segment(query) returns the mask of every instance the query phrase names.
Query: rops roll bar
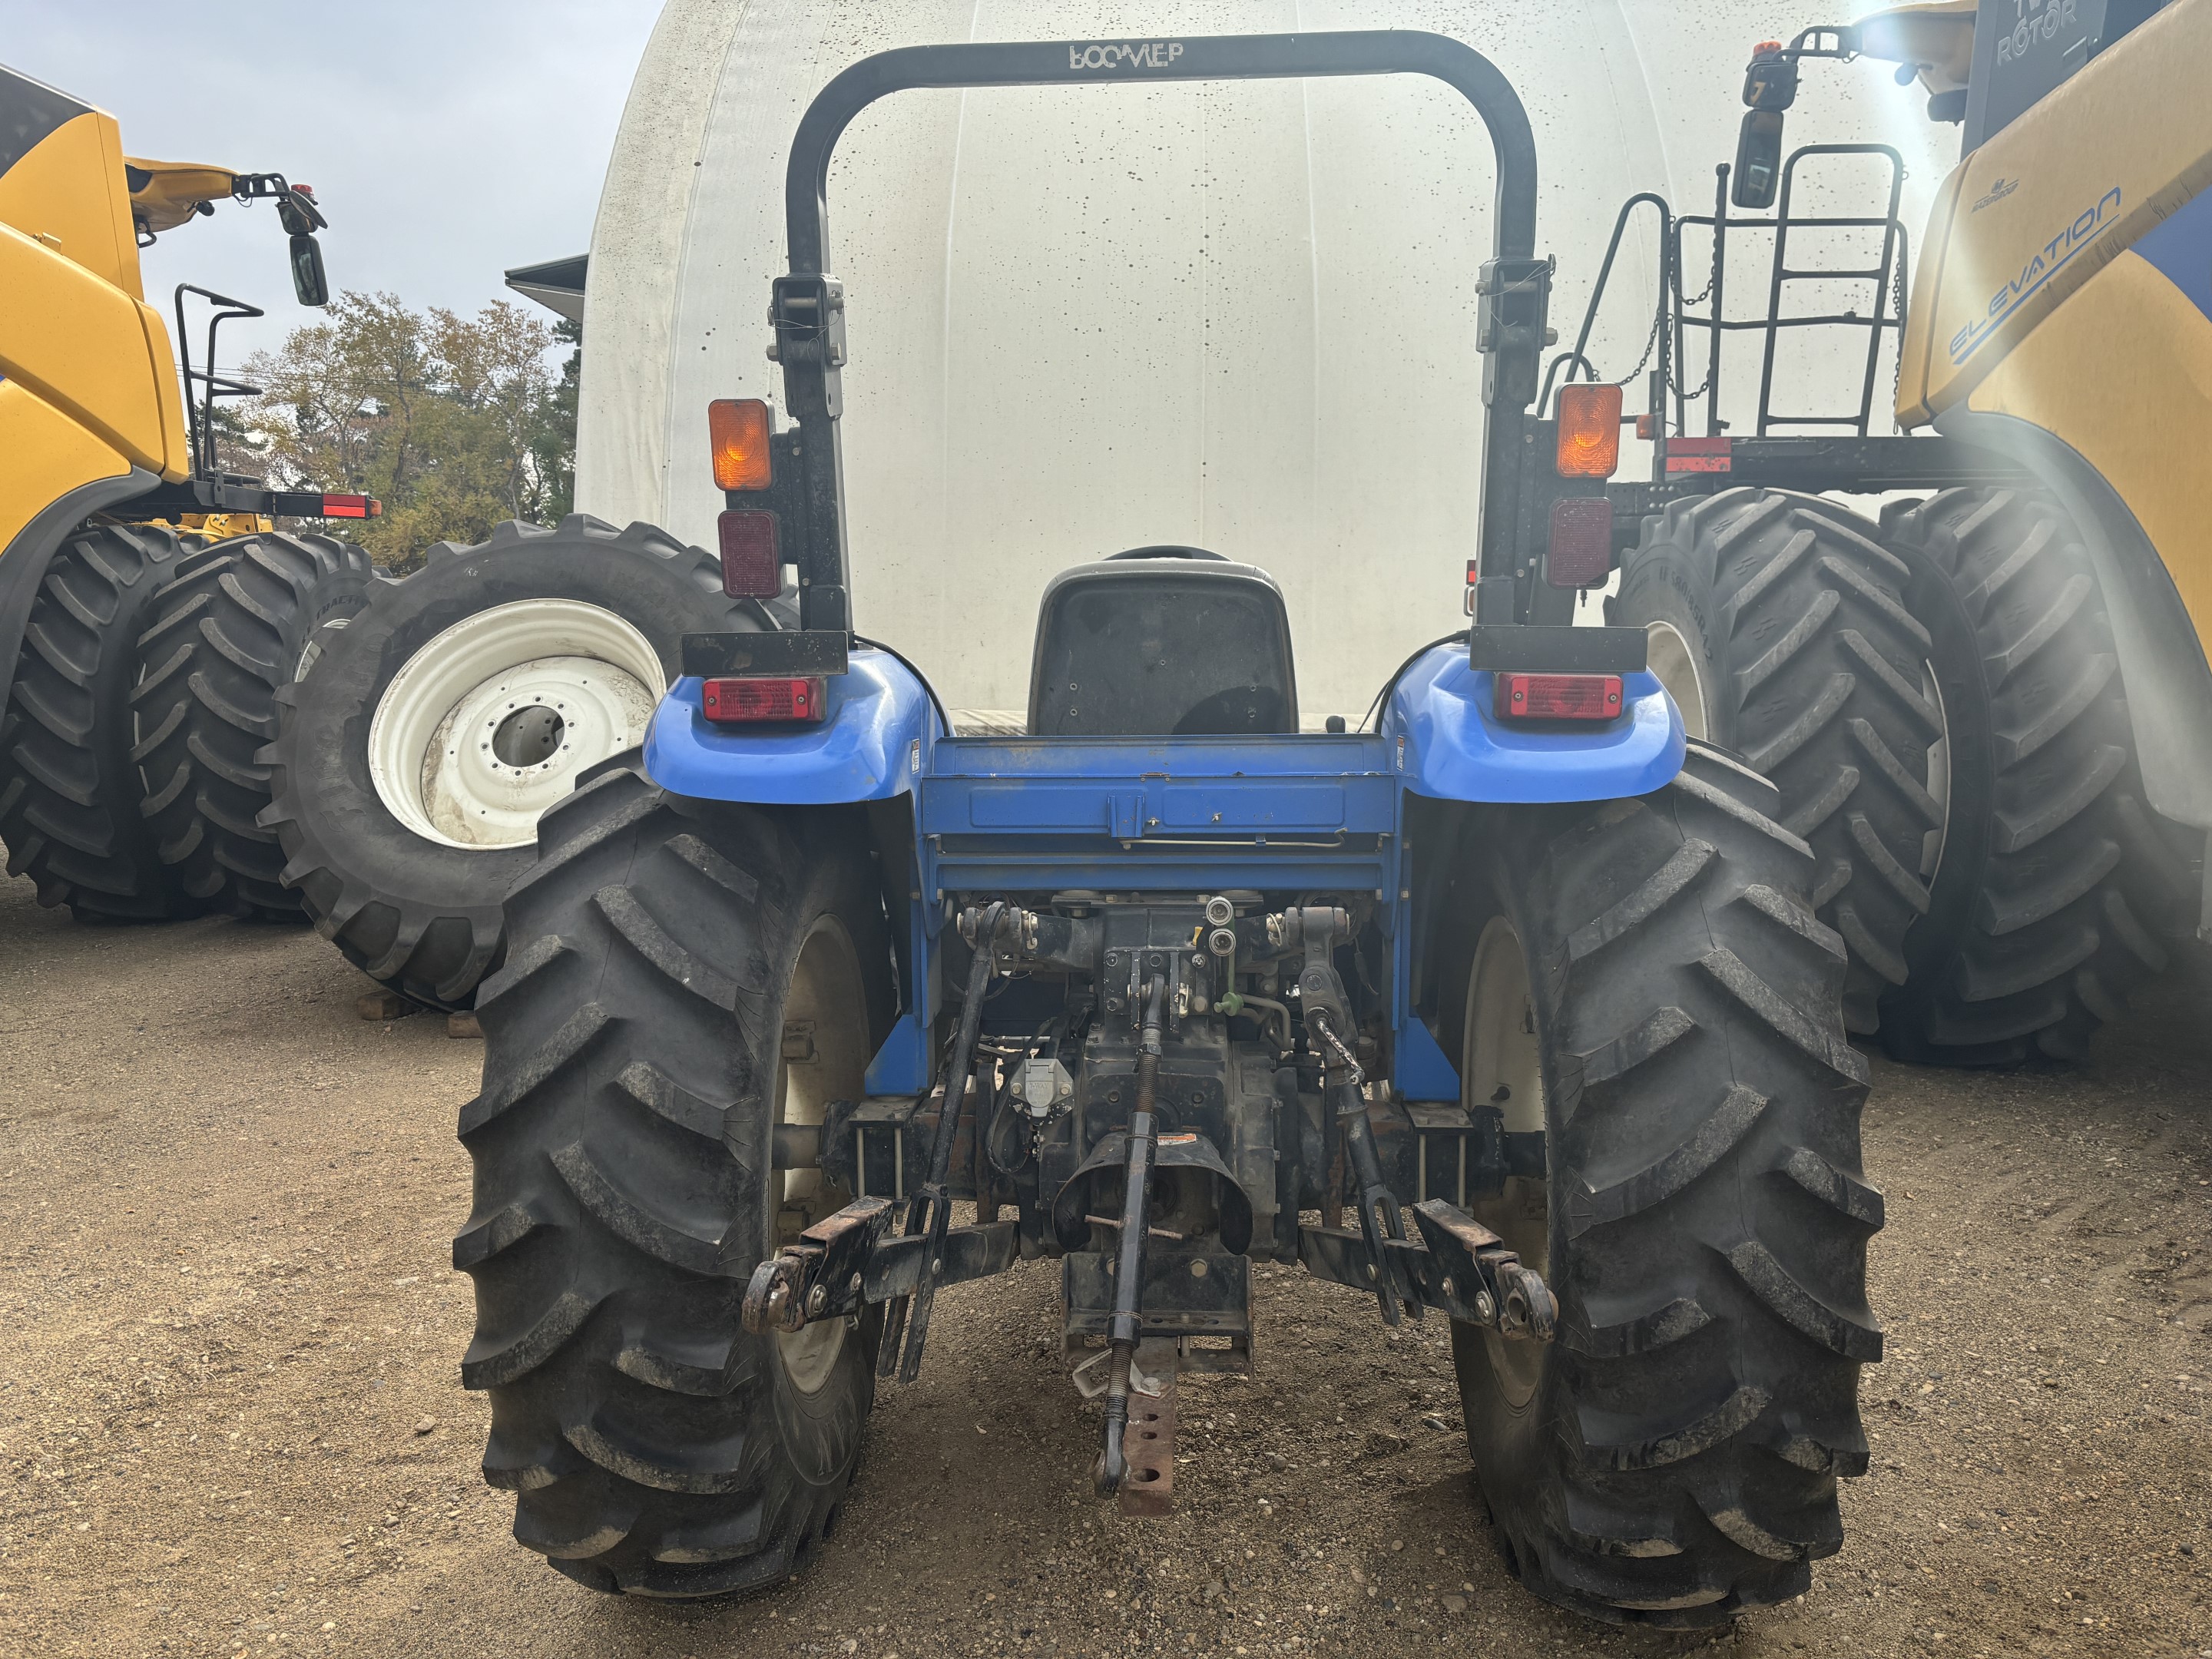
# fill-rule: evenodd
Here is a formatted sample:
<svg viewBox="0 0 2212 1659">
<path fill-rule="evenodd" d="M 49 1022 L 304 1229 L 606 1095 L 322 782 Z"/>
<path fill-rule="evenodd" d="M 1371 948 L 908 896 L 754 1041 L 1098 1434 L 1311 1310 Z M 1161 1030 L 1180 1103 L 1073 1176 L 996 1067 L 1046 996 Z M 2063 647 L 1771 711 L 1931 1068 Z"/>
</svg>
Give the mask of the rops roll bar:
<svg viewBox="0 0 2212 1659">
<path fill-rule="evenodd" d="M 1534 142 L 1525 111 L 1510 82 L 1491 61 L 1462 42 L 1424 31 L 1351 32 L 932 46 L 896 49 L 860 60 L 833 78 L 813 100 L 798 127 L 787 168 L 786 205 L 789 274 L 774 281 L 771 355 L 781 366 L 804 481 L 785 501 L 802 507 L 805 524 L 788 526 L 801 579 L 801 629 L 842 636 L 851 628 L 841 451 L 837 430 L 845 352 L 842 285 L 828 274 L 828 174 L 834 148 L 853 118 L 877 100 L 900 89 L 1419 74 L 1443 81 L 1466 96 L 1489 130 L 1497 161 L 1493 257 L 1482 266 L 1478 348 L 1486 354 L 1482 524 L 1478 542 L 1484 575 L 1510 574 L 1525 410 L 1536 395 L 1552 262 L 1534 258 L 1536 180 Z"/>
</svg>

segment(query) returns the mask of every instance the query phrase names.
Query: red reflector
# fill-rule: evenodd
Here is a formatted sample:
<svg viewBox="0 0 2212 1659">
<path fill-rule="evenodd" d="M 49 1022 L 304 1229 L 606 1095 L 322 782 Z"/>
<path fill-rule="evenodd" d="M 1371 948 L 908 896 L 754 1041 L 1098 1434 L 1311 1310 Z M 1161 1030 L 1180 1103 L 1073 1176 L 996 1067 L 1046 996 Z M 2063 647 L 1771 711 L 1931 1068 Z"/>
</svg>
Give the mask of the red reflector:
<svg viewBox="0 0 2212 1659">
<path fill-rule="evenodd" d="M 1603 720 L 1617 717 L 1623 710 L 1623 679 L 1618 675 L 1560 674 L 1498 672 L 1495 677 L 1495 714 L 1501 719 L 1534 720 Z"/>
<path fill-rule="evenodd" d="M 1731 438 L 1725 436 L 1674 436 L 1666 440 L 1666 471 L 1668 475 L 1681 473 L 1727 473 L 1732 471 Z"/>
<path fill-rule="evenodd" d="M 781 574 L 777 520 L 774 513 L 759 510 L 732 510 L 722 513 L 718 519 L 718 537 L 725 593 L 732 597 L 774 597 L 781 591 Z"/>
<path fill-rule="evenodd" d="M 820 720 L 825 713 L 824 681 L 820 678 L 710 678 L 703 682 L 702 708 L 708 720 L 722 723 Z"/>
<path fill-rule="evenodd" d="M 380 503 L 362 495 L 324 493 L 321 496 L 322 516 L 327 518 L 368 518 L 380 514 Z"/>
<path fill-rule="evenodd" d="M 1550 539 L 1545 567 L 1546 581 L 1554 588 L 1577 589 L 1601 586 L 1607 579 L 1612 567 L 1613 515 L 1610 501 L 1604 497 L 1569 497 L 1554 501 L 1550 517 Z"/>
</svg>

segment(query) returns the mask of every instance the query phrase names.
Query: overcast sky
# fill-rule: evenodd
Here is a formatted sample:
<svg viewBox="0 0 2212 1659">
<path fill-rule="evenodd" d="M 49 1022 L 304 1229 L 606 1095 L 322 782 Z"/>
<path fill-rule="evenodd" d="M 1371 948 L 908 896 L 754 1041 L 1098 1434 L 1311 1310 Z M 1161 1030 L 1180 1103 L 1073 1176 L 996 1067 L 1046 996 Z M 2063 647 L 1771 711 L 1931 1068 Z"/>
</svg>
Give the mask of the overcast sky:
<svg viewBox="0 0 2212 1659">
<path fill-rule="evenodd" d="M 126 154 L 276 173 L 313 185 L 331 224 L 321 238 L 332 289 L 389 289 L 410 304 L 472 311 L 502 294 L 505 268 L 585 252 L 612 137 L 659 0 L 0 0 L 0 62 L 104 108 L 118 118 Z M 148 299 L 167 313 L 173 285 L 188 280 L 264 307 L 268 320 L 227 325 L 221 355 L 229 365 L 311 316 L 295 304 L 272 204 L 228 204 L 166 236 L 143 256 Z"/>
</svg>

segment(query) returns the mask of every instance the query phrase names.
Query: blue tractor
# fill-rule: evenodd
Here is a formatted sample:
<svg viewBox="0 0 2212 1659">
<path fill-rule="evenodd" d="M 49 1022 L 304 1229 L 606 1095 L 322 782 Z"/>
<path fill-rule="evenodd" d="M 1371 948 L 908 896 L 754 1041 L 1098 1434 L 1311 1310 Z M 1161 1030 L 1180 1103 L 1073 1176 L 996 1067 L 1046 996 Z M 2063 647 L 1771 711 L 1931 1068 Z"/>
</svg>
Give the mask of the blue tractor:
<svg viewBox="0 0 2212 1659">
<path fill-rule="evenodd" d="M 474 1278 L 478 1322 L 463 1376 L 493 1401 L 486 1478 L 516 1494 L 517 1539 L 597 1589 L 682 1598 L 752 1590 L 799 1571 L 840 1511 L 878 1381 L 917 1376 L 941 1288 L 1056 1257 L 1071 1380 L 1103 1408 L 1095 1492 L 1140 1515 L 1171 1504 L 1177 1374 L 1250 1367 L 1250 1264 L 1300 1262 L 1386 1321 L 1448 1319 L 1475 1474 L 1510 1566 L 1538 1595 L 1613 1620 L 1706 1625 L 1806 1590 L 1810 1561 L 1838 1547 L 1838 1479 L 1867 1467 L 1856 1381 L 1882 1342 L 1863 1283 L 1881 1200 L 1862 1179 L 1857 1116 L 1868 1076 L 1841 1024 L 1845 947 L 1810 908 L 1808 848 L 1775 819 L 1775 789 L 1724 751 L 1690 742 L 1635 629 L 1570 627 L 1577 588 L 1603 581 L 1614 550 L 1610 512 L 1589 546 L 1620 400 L 1586 399 L 1601 422 L 1534 418 L 1552 268 L 1534 254 L 1535 149 L 1518 97 L 1482 55 L 1430 33 L 1370 33 L 916 47 L 866 58 L 829 82 L 799 126 L 787 174 L 789 274 L 775 280 L 770 320 L 792 428 L 756 401 L 711 411 L 725 583 L 754 626 L 692 636 L 642 750 L 603 765 L 540 822 L 538 860 L 507 897 L 505 963 L 483 986 L 483 1088 L 462 1116 L 476 1198 L 453 1257 Z M 1283 599 L 1264 570 L 1191 547 L 1144 547 L 1066 569 L 1042 596 L 1024 733 L 957 736 L 927 681 L 897 652 L 854 632 L 839 434 L 845 301 L 827 260 L 825 183 L 837 136 L 873 100 L 904 88 L 1389 74 L 1434 76 L 1466 95 L 1496 147 L 1495 248 L 1480 280 L 1488 421 L 1467 630 L 1417 650 L 1378 694 L 1370 729 L 1303 731 Z"/>
</svg>

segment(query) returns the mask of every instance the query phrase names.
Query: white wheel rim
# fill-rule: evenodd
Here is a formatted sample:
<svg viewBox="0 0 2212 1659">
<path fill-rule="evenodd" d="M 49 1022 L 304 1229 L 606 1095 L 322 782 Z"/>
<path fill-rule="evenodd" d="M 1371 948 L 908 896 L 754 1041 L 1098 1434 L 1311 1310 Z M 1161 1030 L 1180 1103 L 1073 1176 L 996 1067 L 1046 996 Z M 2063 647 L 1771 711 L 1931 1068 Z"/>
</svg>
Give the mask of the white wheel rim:
<svg viewBox="0 0 2212 1659">
<path fill-rule="evenodd" d="M 652 643 L 627 619 L 600 607 L 568 599 L 516 601 L 477 613 L 445 629 L 410 658 L 379 698 L 368 736 L 369 776 L 382 804 L 410 831 L 434 842 L 471 851 L 529 845 L 540 813 L 569 793 L 581 771 L 639 744 L 666 682 Z"/>
<path fill-rule="evenodd" d="M 1656 621 L 1647 625 L 1649 668 L 1669 693 L 1681 713 L 1687 737 L 1702 741 L 1709 738 L 1701 674 L 1695 656 L 1681 633 L 1669 623 Z"/>
<path fill-rule="evenodd" d="M 1939 824 L 1923 836 L 1921 874 L 1923 883 L 1931 884 L 1938 872 L 1948 841 L 1951 787 L 1948 710 L 1940 681 L 1931 664 L 1923 663 L 1923 687 L 1937 713 L 1942 732 L 1929 747 L 1927 760 L 1927 787 L 1938 809 Z"/>
<path fill-rule="evenodd" d="M 845 928 L 831 915 L 819 918 L 801 948 L 786 998 L 781 1056 L 777 1069 L 775 1122 L 786 1125 L 820 1125 L 830 1100 L 860 1098 L 869 1056 L 860 1012 L 862 994 L 857 955 Z M 796 1333 L 777 1334 L 778 1358 L 792 1386 L 804 1395 L 816 1394 L 827 1383 L 856 1320 L 842 1318 L 809 1323 Z M 783 1170 L 769 1185 L 776 1201 L 770 1247 L 791 1242 L 797 1233 L 840 1208 L 849 1195 L 830 1187 L 817 1167 Z"/>
<path fill-rule="evenodd" d="M 313 633 L 302 647 L 294 677 L 295 683 L 305 679 L 322 653 L 322 645 L 319 637 Z M 321 627 L 334 630 L 343 630 L 350 618 L 343 617 L 326 621 Z"/>
<path fill-rule="evenodd" d="M 1541 1132 L 1547 1127 L 1540 1043 L 1523 947 L 1508 920 L 1493 915 L 1478 939 L 1467 995 L 1462 1076 L 1463 1107 L 1497 1107 L 1508 1133 Z M 1474 1217 L 1499 1234 L 1532 1271 L 1548 1274 L 1548 1182 L 1510 1176 L 1498 1198 L 1473 1201 Z M 1519 1410 L 1534 1396 L 1540 1371 L 1539 1344 L 1485 1334 L 1493 1374 L 1510 1406 Z"/>
</svg>

